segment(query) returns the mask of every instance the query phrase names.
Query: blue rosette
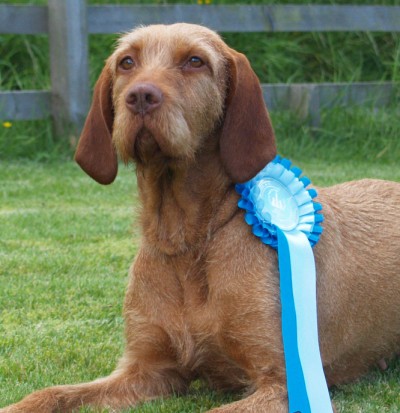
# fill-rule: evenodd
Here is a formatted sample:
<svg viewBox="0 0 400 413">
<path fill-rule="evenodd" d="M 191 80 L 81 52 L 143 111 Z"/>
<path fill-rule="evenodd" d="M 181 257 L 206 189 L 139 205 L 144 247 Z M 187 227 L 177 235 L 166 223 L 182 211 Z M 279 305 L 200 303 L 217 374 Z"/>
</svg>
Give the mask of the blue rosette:
<svg viewBox="0 0 400 413">
<path fill-rule="evenodd" d="M 241 197 L 238 206 L 246 211 L 245 218 L 246 222 L 251 225 L 253 234 L 260 238 L 263 243 L 277 249 L 278 245 L 277 228 L 287 231 L 295 229 L 305 233 L 312 247 L 317 243 L 323 230 L 322 226 L 323 216 L 320 212 L 322 209 L 322 205 L 312 200 L 317 197 L 317 191 L 313 188 L 306 190 L 311 182 L 306 176 L 300 177 L 303 171 L 297 167 L 291 167 L 291 161 L 278 156 L 271 162 L 252 179 L 243 184 L 237 184 L 235 188 Z"/>
<path fill-rule="evenodd" d="M 316 290 L 316 275 L 314 257 L 312 247 L 318 242 L 323 231 L 321 224 L 323 222 L 322 205 L 314 201 L 317 195 L 315 188 L 307 189 L 311 182 L 306 176 L 301 177 L 302 171 L 298 168 L 292 166 L 290 161 L 278 156 L 252 179 L 245 183 L 236 185 L 236 189 L 241 197 L 237 206 L 245 210 L 245 222 L 251 226 L 253 234 L 265 244 L 278 250 L 278 260 L 280 276 L 280 293 L 282 312 L 282 335 L 285 360 L 289 407 L 289 413 L 329 413 L 333 412 L 321 360 L 318 337 Z"/>
</svg>

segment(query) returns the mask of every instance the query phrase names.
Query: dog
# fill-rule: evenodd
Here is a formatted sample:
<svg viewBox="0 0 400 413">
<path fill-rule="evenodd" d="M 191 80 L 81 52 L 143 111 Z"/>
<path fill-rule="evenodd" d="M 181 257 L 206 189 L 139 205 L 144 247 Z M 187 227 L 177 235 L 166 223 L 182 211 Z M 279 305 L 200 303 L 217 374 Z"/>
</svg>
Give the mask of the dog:
<svg viewBox="0 0 400 413">
<path fill-rule="evenodd" d="M 288 409 L 285 367 L 281 331 L 281 308 L 279 296 L 279 276 L 276 251 L 263 245 L 252 233 L 237 205 L 238 197 L 233 184 L 249 180 L 276 156 L 275 138 L 258 79 L 245 56 L 229 48 L 215 32 L 197 25 L 176 24 L 141 27 L 121 37 L 114 53 L 108 59 L 95 87 L 93 102 L 77 147 L 76 161 L 98 183 L 110 184 L 117 175 L 118 159 L 135 164 L 141 206 L 140 223 L 142 231 L 141 246 L 132 266 L 124 304 L 126 331 L 126 351 L 111 376 L 88 383 L 51 387 L 31 394 L 18 403 L 2 409 L 1 413 L 71 412 L 84 405 L 118 411 L 151 399 L 185 393 L 193 380 L 203 378 L 215 389 L 247 392 L 241 400 L 213 409 L 213 413 L 257 412 L 286 413 Z M 319 189 L 319 201 L 324 207 L 324 232 L 314 251 L 316 261 L 319 338 L 324 370 L 329 386 L 357 379 L 383 357 L 389 357 L 400 350 L 400 183 L 376 180 L 361 180 Z"/>
</svg>

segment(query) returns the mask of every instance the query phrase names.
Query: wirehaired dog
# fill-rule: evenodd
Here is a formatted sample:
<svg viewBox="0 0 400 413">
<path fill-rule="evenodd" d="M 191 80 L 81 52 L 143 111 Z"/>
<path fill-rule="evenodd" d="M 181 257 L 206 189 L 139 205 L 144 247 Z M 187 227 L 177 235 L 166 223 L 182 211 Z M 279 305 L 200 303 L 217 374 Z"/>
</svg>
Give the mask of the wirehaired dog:
<svg viewBox="0 0 400 413">
<path fill-rule="evenodd" d="M 118 158 L 135 163 L 141 206 L 142 243 L 132 267 L 125 300 L 126 348 L 120 363 L 110 376 L 89 383 L 51 387 L 31 394 L 17 404 L 1 409 L 1 413 L 68 412 L 85 405 L 117 411 L 147 400 L 185 392 L 193 379 L 204 378 L 216 389 L 248 390 L 243 399 L 213 410 L 217 412 L 287 413 L 288 409 L 284 358 L 282 344 L 277 254 L 253 236 L 238 207 L 234 183 L 249 180 L 276 155 L 275 139 L 258 80 L 245 56 L 229 48 L 214 31 L 195 25 L 145 26 L 123 36 L 114 52 L 108 59 L 95 87 L 93 102 L 77 148 L 76 160 L 91 177 L 103 184 L 110 184 L 117 174 Z M 324 206 L 324 233 L 315 250 L 317 274 L 318 318 L 321 351 L 325 374 L 330 385 L 356 379 L 380 359 L 400 350 L 400 184 L 387 181 L 363 180 L 319 189 L 319 200 Z"/>
</svg>

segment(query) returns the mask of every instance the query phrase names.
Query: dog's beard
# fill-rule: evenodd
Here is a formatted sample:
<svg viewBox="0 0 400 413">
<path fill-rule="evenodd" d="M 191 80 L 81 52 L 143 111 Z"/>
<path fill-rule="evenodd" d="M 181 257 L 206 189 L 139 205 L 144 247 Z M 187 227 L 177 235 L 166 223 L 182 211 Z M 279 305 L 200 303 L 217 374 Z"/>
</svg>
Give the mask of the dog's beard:
<svg viewBox="0 0 400 413">
<path fill-rule="evenodd" d="M 114 128 L 113 133 L 113 141 L 118 152 L 122 160 L 127 163 L 131 160 L 142 163 L 146 163 L 155 155 L 160 153 L 161 149 L 154 135 L 151 131 L 145 124 L 144 119 L 139 116 L 134 116 L 130 113 L 126 111 L 117 112 L 114 122 L 114 125 L 118 125 L 118 128 Z"/>
<path fill-rule="evenodd" d="M 148 164 L 151 160 L 155 160 L 156 157 L 160 157 L 162 153 L 160 146 L 152 133 L 144 125 L 139 131 L 136 136 L 134 140 L 133 150 L 132 157 L 134 161 L 144 164 Z"/>
<path fill-rule="evenodd" d="M 114 124 L 120 126 L 113 131 L 113 140 L 121 158 L 125 162 L 131 160 L 143 164 L 147 164 L 151 162 L 180 160 L 193 158 L 200 139 L 196 138 L 191 132 L 188 124 L 184 118 L 181 111 L 171 108 L 167 111 L 163 111 L 153 115 L 143 117 L 135 116 L 125 111 L 117 112 Z"/>
</svg>

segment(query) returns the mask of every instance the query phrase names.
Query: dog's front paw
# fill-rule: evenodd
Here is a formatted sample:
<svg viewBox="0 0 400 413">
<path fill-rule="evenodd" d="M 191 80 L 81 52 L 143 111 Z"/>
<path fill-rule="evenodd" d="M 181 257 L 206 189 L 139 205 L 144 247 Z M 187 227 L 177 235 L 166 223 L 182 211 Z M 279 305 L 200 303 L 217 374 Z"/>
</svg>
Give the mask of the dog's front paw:
<svg viewBox="0 0 400 413">
<path fill-rule="evenodd" d="M 52 387 L 37 391 L 27 396 L 19 402 L 11 405 L 4 408 L 0 409 L 0 413 L 45 413 L 68 412 L 72 411 L 65 404 L 63 401 L 62 385 L 57 387 Z"/>
<path fill-rule="evenodd" d="M 265 413 L 288 413 L 288 405 L 287 398 L 285 397 L 273 399 L 257 392 L 256 393 L 242 400 L 219 407 L 211 410 L 207 413 Z"/>
<path fill-rule="evenodd" d="M 240 401 L 236 402 L 213 409 L 206 413 L 288 413 L 288 404 L 287 399 L 277 399 L 265 401 L 266 400 L 252 400 L 251 398 L 247 398 Z M 338 413 L 333 403 L 332 402 L 333 413 Z"/>
</svg>

